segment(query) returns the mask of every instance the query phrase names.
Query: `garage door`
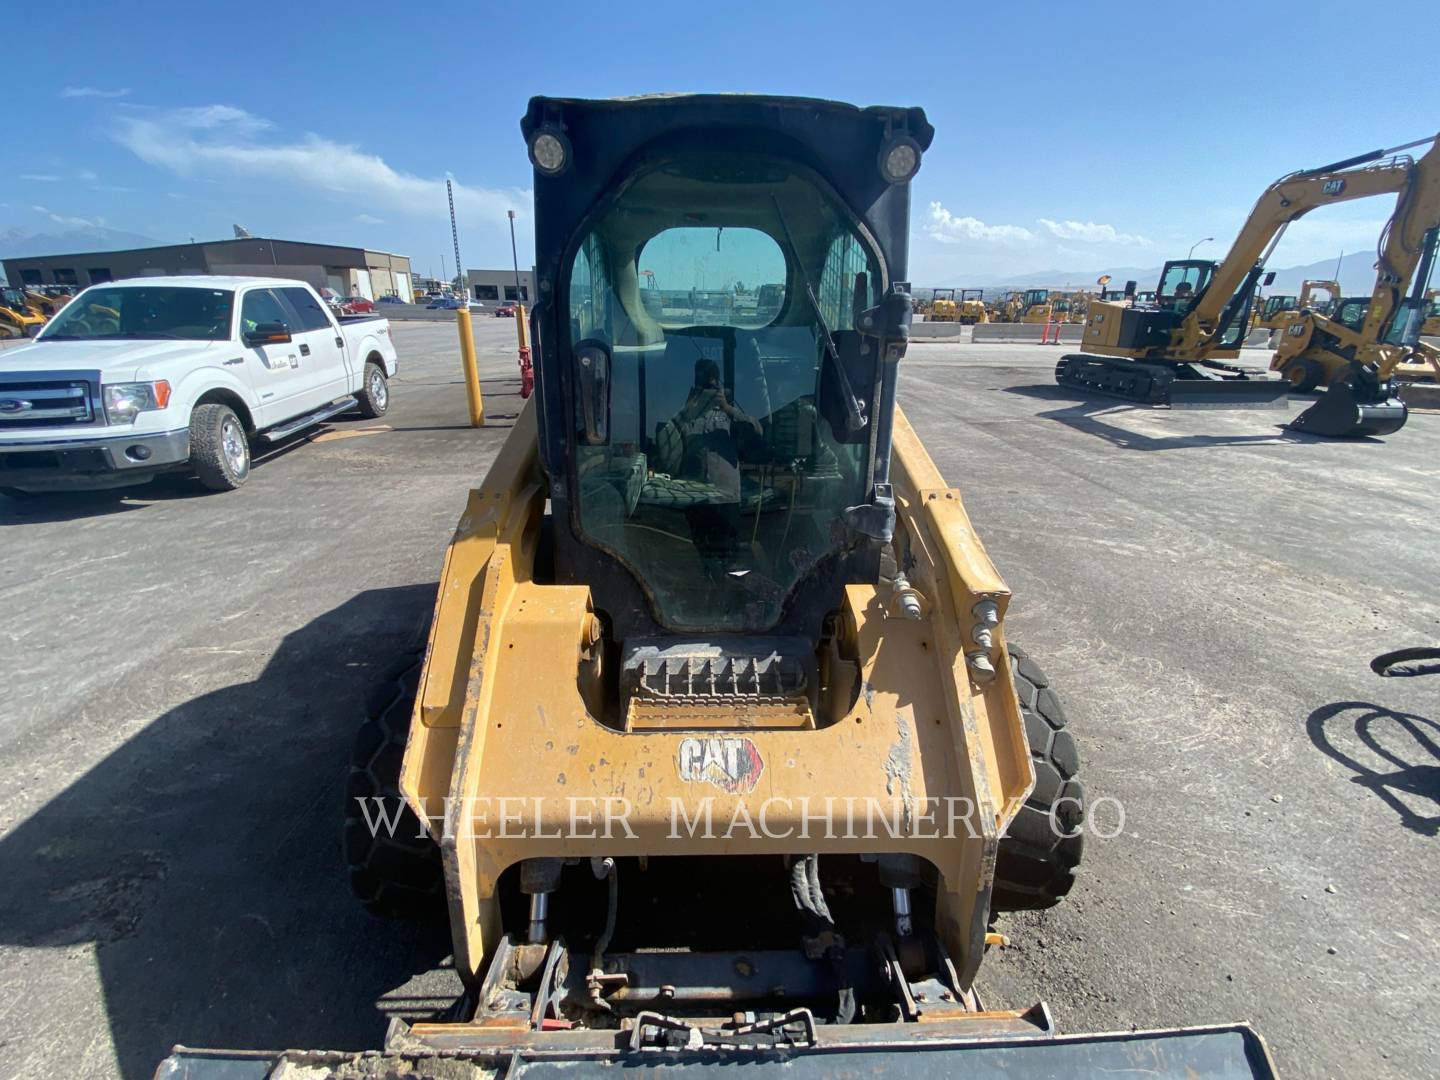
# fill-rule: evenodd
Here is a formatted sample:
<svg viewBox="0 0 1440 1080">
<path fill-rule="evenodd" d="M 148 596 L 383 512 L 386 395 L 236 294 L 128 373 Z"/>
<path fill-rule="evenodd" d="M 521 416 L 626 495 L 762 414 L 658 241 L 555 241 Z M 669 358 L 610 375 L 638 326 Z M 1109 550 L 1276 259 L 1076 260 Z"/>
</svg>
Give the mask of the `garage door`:
<svg viewBox="0 0 1440 1080">
<path fill-rule="evenodd" d="M 396 290 L 399 296 L 408 303 L 411 300 L 413 295 L 411 290 L 410 277 L 408 273 L 396 272 L 394 276 L 396 284 Z"/>
<path fill-rule="evenodd" d="M 357 290 L 359 294 L 370 300 L 374 300 L 370 274 L 368 270 L 357 270 L 356 274 Z"/>
</svg>

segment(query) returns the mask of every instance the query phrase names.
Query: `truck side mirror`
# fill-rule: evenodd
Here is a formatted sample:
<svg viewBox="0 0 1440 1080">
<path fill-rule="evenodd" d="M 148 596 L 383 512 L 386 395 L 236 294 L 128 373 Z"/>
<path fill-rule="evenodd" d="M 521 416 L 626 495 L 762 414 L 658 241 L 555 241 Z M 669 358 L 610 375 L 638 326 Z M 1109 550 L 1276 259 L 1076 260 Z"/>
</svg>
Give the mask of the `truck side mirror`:
<svg viewBox="0 0 1440 1080">
<path fill-rule="evenodd" d="M 603 343 L 594 339 L 588 339 L 577 344 L 573 350 L 576 382 L 578 387 L 579 419 L 585 442 L 590 445 L 602 445 L 608 442 L 608 423 L 610 408 L 610 351 Z"/>
<path fill-rule="evenodd" d="M 291 331 L 283 322 L 258 323 L 254 329 L 246 332 L 244 336 L 244 341 L 248 346 L 255 347 L 290 343 L 292 339 Z"/>
<path fill-rule="evenodd" d="M 1135 280 L 1126 280 L 1124 291 L 1124 295 L 1126 298 L 1133 299 L 1136 293 L 1137 283 Z"/>
<path fill-rule="evenodd" d="M 1262 285 L 1268 287 L 1272 284 L 1276 276 L 1276 272 L 1267 272 L 1262 280 Z"/>
</svg>

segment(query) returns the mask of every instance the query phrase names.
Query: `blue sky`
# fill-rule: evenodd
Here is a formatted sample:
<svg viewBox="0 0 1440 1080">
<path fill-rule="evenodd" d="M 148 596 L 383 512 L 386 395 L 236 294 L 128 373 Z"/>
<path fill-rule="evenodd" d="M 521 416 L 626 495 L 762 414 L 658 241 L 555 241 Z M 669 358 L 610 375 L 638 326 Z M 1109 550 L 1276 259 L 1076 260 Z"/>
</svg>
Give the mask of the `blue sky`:
<svg viewBox="0 0 1440 1080">
<path fill-rule="evenodd" d="M 0 147 L 0 227 L 51 233 L 95 223 L 168 241 L 227 236 L 236 221 L 258 235 L 355 243 L 410 255 L 421 273 L 451 261 L 443 179 L 457 181 L 462 253 L 468 266 L 510 265 L 506 208 L 519 211 L 521 264 L 528 262 L 530 169 L 517 124 L 531 94 L 606 96 L 673 90 L 771 92 L 925 107 L 938 133 L 915 184 L 911 277 L 919 283 L 964 285 L 1032 271 L 1156 265 L 1206 236 L 1218 238 L 1196 252 L 1219 256 L 1263 187 L 1280 174 L 1440 131 L 1439 22 L 1433 0 L 1285 5 L 1221 2 L 1191 5 L 1085 4 L 860 5 L 843 3 L 607 4 L 397 4 L 94 4 L 76 0 L 32 42 L 5 55 L 10 100 L 27 120 Z M 1314 215 L 1291 229 L 1271 265 L 1296 265 L 1372 246 L 1389 208 L 1372 200 Z"/>
</svg>

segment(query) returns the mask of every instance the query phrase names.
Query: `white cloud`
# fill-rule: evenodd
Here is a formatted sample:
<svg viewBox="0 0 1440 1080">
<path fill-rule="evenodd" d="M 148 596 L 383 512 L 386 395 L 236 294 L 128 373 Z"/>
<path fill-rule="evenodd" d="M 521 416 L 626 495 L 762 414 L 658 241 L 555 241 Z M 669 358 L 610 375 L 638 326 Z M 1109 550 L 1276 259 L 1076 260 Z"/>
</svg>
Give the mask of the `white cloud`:
<svg viewBox="0 0 1440 1080">
<path fill-rule="evenodd" d="M 76 174 L 79 179 L 86 182 L 93 182 L 97 180 L 98 176 L 93 170 L 85 169 L 81 169 Z"/>
<path fill-rule="evenodd" d="M 968 240 L 1005 243 L 1027 243 L 1034 240 L 1034 235 L 1030 230 L 1020 226 L 1004 225 L 989 225 L 973 217 L 968 216 L 958 217 L 952 214 L 939 202 L 930 203 L 930 219 L 926 229 L 929 236 L 943 243 L 960 243 Z"/>
<path fill-rule="evenodd" d="M 87 86 L 74 87 L 68 86 L 61 90 L 59 97 L 67 99 L 90 98 L 113 99 L 128 96 L 131 92 L 130 88 L 103 89 Z"/>
<path fill-rule="evenodd" d="M 104 227 L 104 220 L 100 218 L 90 219 L 74 216 L 62 215 L 40 205 L 32 205 L 31 210 L 46 217 L 54 223 L 72 227 L 87 228 L 99 228 Z"/>
<path fill-rule="evenodd" d="M 1087 243 L 1100 243 L 1147 247 L 1151 245 L 1151 241 L 1146 237 L 1136 234 L 1121 233 L 1113 225 L 1071 220 L 1057 221 L 1046 218 L 1038 218 L 1037 223 L 1056 238 Z"/>
<path fill-rule="evenodd" d="M 19 179 L 27 181 L 46 183 L 55 183 L 61 180 L 61 176 L 50 174 L 20 174 Z"/>
<path fill-rule="evenodd" d="M 215 105 L 190 108 L 132 110 L 115 118 L 116 140 L 147 163 L 189 177 L 246 175 L 304 187 L 407 214 L 431 216 L 446 213 L 445 177 L 421 177 L 395 168 L 378 155 L 312 133 L 295 138 L 277 137 L 274 123 L 233 106 Z M 470 224 L 505 221 L 505 210 L 527 208 L 532 195 L 528 191 L 491 189 L 455 183 L 456 210 Z"/>
<path fill-rule="evenodd" d="M 384 220 L 378 217 L 366 213 L 362 213 L 355 216 L 354 222 L 365 225 L 377 225 L 384 224 Z"/>
</svg>

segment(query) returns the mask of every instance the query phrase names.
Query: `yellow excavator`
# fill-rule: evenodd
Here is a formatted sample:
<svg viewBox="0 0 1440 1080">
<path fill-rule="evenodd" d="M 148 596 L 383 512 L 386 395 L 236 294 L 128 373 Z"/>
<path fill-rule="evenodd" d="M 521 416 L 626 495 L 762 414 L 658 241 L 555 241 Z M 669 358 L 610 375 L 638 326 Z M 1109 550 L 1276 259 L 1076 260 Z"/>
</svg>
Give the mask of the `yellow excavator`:
<svg viewBox="0 0 1440 1080">
<path fill-rule="evenodd" d="M 730 94 L 595 100 L 533 98 L 522 126 L 534 167 L 537 381 L 484 480 L 470 494 L 445 559 L 426 654 L 380 698 L 358 736 L 346 799 L 345 851 L 356 894 L 372 912 L 448 911 L 455 967 L 467 992 L 437 1021 L 393 1026 L 383 1053 L 177 1051 L 157 1075 L 185 1080 L 394 1077 L 488 1080 L 551 1076 L 835 1077 L 1152 1075 L 1250 1077 L 1272 1074 L 1261 1042 L 1243 1027 L 1057 1036 L 1047 1009 L 984 1009 L 974 983 L 997 907 L 1045 907 L 1070 888 L 1080 844 L 1065 814 L 1083 807 L 1072 738 L 1048 680 L 1006 641 L 1008 592 L 965 511 L 894 400 L 912 313 L 905 275 L 910 185 L 934 134 L 921 110 Z M 639 295 L 638 255 L 693 265 L 712 241 L 736 260 L 783 260 L 790 299 L 766 324 L 681 311 L 649 315 Z"/>
<path fill-rule="evenodd" d="M 1152 405 L 1272 403 L 1288 395 L 1292 383 L 1224 362 L 1236 358 L 1249 327 L 1256 286 L 1274 280 L 1264 266 L 1289 224 L 1317 207 L 1374 196 L 1399 195 L 1382 250 L 1380 275 L 1366 325 L 1366 344 L 1345 354 L 1345 375 L 1331 381 L 1325 397 L 1290 424 L 1295 430 L 1338 437 L 1389 434 L 1403 426 L 1407 414 L 1375 347 L 1401 306 L 1404 283 L 1420 257 L 1424 231 L 1440 186 L 1440 149 L 1434 136 L 1286 175 L 1265 189 L 1223 261 L 1178 260 L 1165 263 L 1153 306 L 1144 308 L 1095 303 L 1085 327 L 1081 353 L 1061 357 L 1056 370 L 1057 383 Z M 1429 144 L 1430 148 L 1419 160 L 1403 151 Z"/>
<path fill-rule="evenodd" d="M 31 306 L 24 290 L 9 286 L 0 286 L 0 331 L 11 337 L 34 337 L 46 323 L 46 317 L 36 312 Z"/>
</svg>

